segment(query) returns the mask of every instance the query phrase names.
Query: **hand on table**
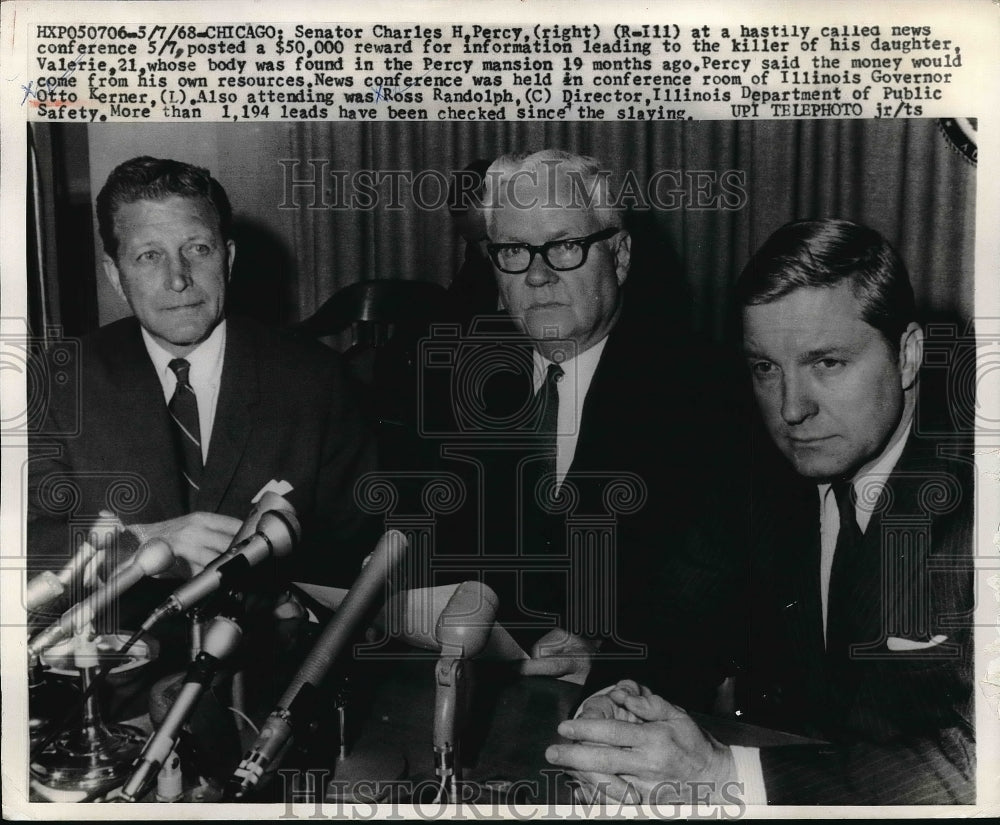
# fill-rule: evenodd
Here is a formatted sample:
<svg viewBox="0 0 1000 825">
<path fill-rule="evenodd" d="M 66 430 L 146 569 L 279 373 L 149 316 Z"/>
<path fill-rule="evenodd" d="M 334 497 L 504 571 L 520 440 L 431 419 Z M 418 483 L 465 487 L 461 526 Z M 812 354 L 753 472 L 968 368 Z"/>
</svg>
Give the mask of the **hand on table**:
<svg viewBox="0 0 1000 825">
<path fill-rule="evenodd" d="M 530 658 L 522 662 L 520 673 L 524 675 L 534 675 L 556 677 L 571 676 L 582 685 L 590 669 L 592 657 L 597 649 L 597 643 L 569 633 L 559 627 L 545 634 L 532 648 Z"/>
<path fill-rule="evenodd" d="M 573 742 L 549 746 L 546 752 L 547 760 L 565 770 L 577 779 L 585 796 L 596 798 L 606 797 L 628 803 L 687 803 L 717 799 L 723 784 L 737 780 L 732 752 L 701 729 L 684 711 L 632 682 L 622 682 L 607 694 L 589 699 L 576 719 L 564 722 L 558 728 L 559 734 Z"/>
</svg>

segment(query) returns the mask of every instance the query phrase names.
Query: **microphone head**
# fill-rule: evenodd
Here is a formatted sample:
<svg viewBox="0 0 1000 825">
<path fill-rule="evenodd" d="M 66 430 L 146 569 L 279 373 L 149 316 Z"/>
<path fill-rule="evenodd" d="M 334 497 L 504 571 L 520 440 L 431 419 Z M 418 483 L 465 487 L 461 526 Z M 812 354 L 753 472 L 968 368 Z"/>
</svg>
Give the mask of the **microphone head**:
<svg viewBox="0 0 1000 825">
<path fill-rule="evenodd" d="M 280 494 L 269 490 L 262 495 L 253 505 L 240 528 L 233 538 L 230 547 L 240 544 L 259 530 L 259 524 L 262 514 L 271 511 L 278 511 L 295 516 L 295 510 L 292 504 Z"/>
<path fill-rule="evenodd" d="M 227 617 L 217 616 L 210 624 L 203 635 L 201 647 L 203 652 L 217 659 L 225 658 L 233 653 L 241 640 L 242 632 L 238 624 Z"/>
<path fill-rule="evenodd" d="M 499 598 L 488 585 L 477 581 L 466 581 L 458 587 L 439 616 L 436 626 L 435 636 L 441 647 L 443 655 L 471 658 L 479 654 L 487 645 L 495 621 Z"/>
<path fill-rule="evenodd" d="M 273 491 L 269 490 L 263 494 L 254 506 L 254 510 L 262 513 L 275 510 L 295 515 L 295 510 L 293 505 L 283 496 Z"/>
<path fill-rule="evenodd" d="M 146 576 L 152 576 L 164 572 L 173 565 L 175 558 L 171 547 L 165 540 L 158 538 L 153 538 L 144 543 L 137 551 L 132 564 L 137 565 Z"/>
<path fill-rule="evenodd" d="M 274 557 L 279 558 L 289 555 L 298 543 L 301 535 L 301 527 L 293 510 L 269 510 L 261 515 L 256 532 L 265 536 L 272 546 Z"/>
</svg>

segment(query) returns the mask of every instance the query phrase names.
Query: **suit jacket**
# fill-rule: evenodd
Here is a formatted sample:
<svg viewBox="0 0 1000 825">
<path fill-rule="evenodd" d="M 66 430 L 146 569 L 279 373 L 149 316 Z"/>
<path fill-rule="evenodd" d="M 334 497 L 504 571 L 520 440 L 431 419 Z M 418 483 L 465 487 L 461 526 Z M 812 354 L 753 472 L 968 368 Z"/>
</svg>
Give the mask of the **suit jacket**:
<svg viewBox="0 0 1000 825">
<path fill-rule="evenodd" d="M 336 354 L 321 345 L 249 322 L 230 318 L 216 412 L 202 485 L 192 509 L 244 518 L 251 508 L 251 499 L 270 479 L 285 479 L 295 488 L 288 495 L 303 525 L 303 541 L 287 569 L 312 581 L 352 581 L 370 539 L 352 496 L 355 479 L 374 464 L 373 449 Z M 62 566 L 78 544 L 79 538 L 104 508 L 113 512 L 126 524 L 155 522 L 180 516 L 188 511 L 163 390 L 142 340 L 137 320 L 129 317 L 106 326 L 79 341 L 78 361 L 62 371 L 72 377 L 39 402 L 48 405 L 42 433 L 32 439 L 28 505 L 28 555 L 30 568 L 52 569 Z"/>
<path fill-rule="evenodd" d="M 637 321 L 626 313 L 612 330 L 585 398 L 574 457 L 557 501 L 542 504 L 534 494 L 532 469 L 546 448 L 533 433 L 531 341 L 508 328 L 509 339 L 474 350 L 475 333 L 465 339 L 466 353 L 455 358 L 455 372 L 462 376 L 447 389 L 451 412 L 480 404 L 481 420 L 469 414 L 452 424 L 455 433 L 437 438 L 438 451 L 445 453 L 444 470 L 462 473 L 468 493 L 463 538 L 453 532 L 437 545 L 437 561 L 465 566 L 456 578 L 473 577 L 481 570 L 500 595 L 500 618 L 509 626 L 526 625 L 516 636 L 526 646 L 553 625 L 605 641 L 595 679 L 655 668 L 658 684 L 670 684 L 671 695 L 699 707 L 707 704 L 707 684 L 719 681 L 716 634 L 730 625 L 715 606 L 728 603 L 743 545 L 730 538 L 746 527 L 739 505 L 747 496 L 728 494 L 743 481 L 737 444 L 740 425 L 733 406 L 710 398 L 715 388 L 732 388 L 703 347 Z M 503 348 L 505 370 L 492 370 L 498 346 Z M 482 355 L 483 368 L 479 374 L 470 364 Z"/>
<path fill-rule="evenodd" d="M 852 610 L 845 620 L 852 643 L 849 656 L 825 649 L 819 592 L 819 502 L 815 484 L 797 484 L 781 495 L 773 486 L 757 501 L 755 553 L 751 573 L 752 604 L 746 670 L 748 720 L 826 740 L 830 745 L 762 749 L 761 756 L 769 804 L 931 804 L 975 802 L 972 687 L 972 512 L 973 492 L 971 459 L 956 449 L 913 434 L 879 497 L 855 564 L 850 572 Z"/>
</svg>

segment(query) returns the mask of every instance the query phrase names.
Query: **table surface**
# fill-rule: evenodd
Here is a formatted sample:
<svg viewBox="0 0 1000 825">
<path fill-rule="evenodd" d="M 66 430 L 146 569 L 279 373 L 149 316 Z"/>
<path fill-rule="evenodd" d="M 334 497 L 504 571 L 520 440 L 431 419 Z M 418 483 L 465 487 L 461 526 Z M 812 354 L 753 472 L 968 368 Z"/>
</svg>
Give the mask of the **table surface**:
<svg viewBox="0 0 1000 825">
<path fill-rule="evenodd" d="M 348 756 L 344 759 L 336 759 L 337 728 L 333 720 L 333 688 L 325 685 L 320 694 L 327 718 L 312 742 L 302 743 L 309 749 L 293 748 L 279 766 L 282 771 L 327 769 L 334 796 L 364 781 L 369 801 L 387 790 L 403 795 L 414 786 L 424 791 L 436 790 L 432 741 L 436 690 L 434 654 L 401 647 L 383 659 L 353 661 L 348 690 Z M 513 785 L 519 800 L 538 803 L 569 803 L 571 792 L 568 778 L 545 761 L 545 748 L 559 738 L 555 731 L 560 721 L 568 718 L 581 697 L 581 686 L 552 678 L 520 676 L 512 663 L 477 661 L 472 663 L 472 693 L 463 728 L 461 762 L 466 783 L 459 791 L 503 796 Z M 692 714 L 704 728 L 723 743 L 761 746 L 803 743 L 814 741 L 720 717 Z M 275 801 L 288 794 L 291 774 L 276 777 L 256 801 Z M 266 699 L 250 714 L 259 724 L 274 705 Z M 255 739 L 254 732 L 248 728 L 242 734 L 244 748 Z"/>
<path fill-rule="evenodd" d="M 571 791 L 568 778 L 545 760 L 545 748 L 559 738 L 556 729 L 560 721 L 569 717 L 581 697 L 581 686 L 547 677 L 523 677 L 507 663 L 476 662 L 473 693 L 462 740 L 463 779 L 475 784 L 503 790 L 512 785 L 531 802 L 569 803 Z M 406 777 L 413 785 L 430 785 L 435 773 L 432 741 L 435 700 L 435 660 L 424 657 L 376 664 L 374 677 L 352 691 L 348 731 L 353 731 L 348 757 L 332 766 L 333 794 L 361 779 L 369 781 L 398 779 L 405 759 Z M 691 714 L 703 727 L 723 743 L 756 746 L 802 744 L 815 741 L 791 734 L 750 725 L 729 718 Z"/>
</svg>

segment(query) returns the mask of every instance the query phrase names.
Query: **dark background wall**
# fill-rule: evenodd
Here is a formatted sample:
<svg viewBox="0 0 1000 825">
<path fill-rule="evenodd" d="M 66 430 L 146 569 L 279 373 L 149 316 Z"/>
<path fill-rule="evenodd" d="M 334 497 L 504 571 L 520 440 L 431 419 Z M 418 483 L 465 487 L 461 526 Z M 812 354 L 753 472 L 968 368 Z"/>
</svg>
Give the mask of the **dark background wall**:
<svg viewBox="0 0 1000 825">
<path fill-rule="evenodd" d="M 930 317 L 973 318 L 975 166 L 953 148 L 937 120 L 831 121 L 500 123 L 293 123 L 162 125 L 32 126 L 39 159 L 40 206 L 47 209 L 41 240 L 51 317 L 64 321 L 65 307 L 52 294 L 72 295 L 74 306 L 92 304 L 71 326 L 90 327 L 127 314 L 127 308 L 111 291 L 100 268 L 101 251 L 92 217 L 90 249 L 83 249 L 86 208 L 115 164 L 139 154 L 167 156 L 206 166 L 224 184 L 234 204 L 238 253 L 232 289 L 246 310 L 276 322 L 293 322 L 309 315 L 336 290 L 357 280 L 392 278 L 427 280 L 447 285 L 461 261 L 463 245 L 444 208 L 427 209 L 414 202 L 405 185 L 395 206 L 387 204 L 388 185 L 380 186 L 381 201 L 372 209 L 333 208 L 353 192 L 334 189 L 332 171 L 349 176 L 358 170 L 449 173 L 476 158 L 552 146 L 596 156 L 618 177 L 630 171 L 642 189 L 658 172 L 671 171 L 658 191 L 671 208 L 634 211 L 629 220 L 636 237 L 636 278 L 647 279 L 646 294 L 706 336 L 720 341 L 727 336 L 728 288 L 751 252 L 778 226 L 792 219 L 838 216 L 869 224 L 896 245 L 910 269 L 920 306 Z M 729 208 L 699 205 L 695 185 L 703 187 L 702 202 L 719 195 L 721 177 L 734 171 L 746 198 L 727 198 Z M 288 178 L 311 179 L 318 170 L 326 173 L 324 195 L 305 185 L 288 191 Z M 426 180 L 424 202 L 441 202 L 433 180 Z M 667 191 L 678 180 L 691 198 Z"/>
</svg>

